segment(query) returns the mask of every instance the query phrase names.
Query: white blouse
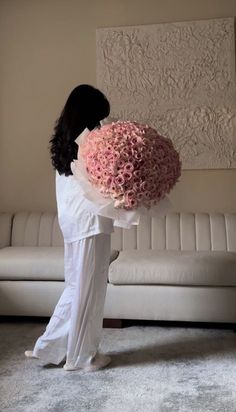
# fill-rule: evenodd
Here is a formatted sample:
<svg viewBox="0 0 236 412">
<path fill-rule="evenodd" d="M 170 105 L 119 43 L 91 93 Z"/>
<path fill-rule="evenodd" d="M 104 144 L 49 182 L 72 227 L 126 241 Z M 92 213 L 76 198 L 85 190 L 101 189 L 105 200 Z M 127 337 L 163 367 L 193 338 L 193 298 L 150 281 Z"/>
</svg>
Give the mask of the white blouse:
<svg viewBox="0 0 236 412">
<path fill-rule="evenodd" d="M 60 175 L 56 169 L 56 195 L 58 215 L 58 220 L 65 242 L 70 242 L 78 240 L 100 233 L 111 233 L 114 231 L 113 220 L 107 217 L 96 215 L 91 212 L 89 202 L 83 196 L 80 185 L 73 175 L 65 176 L 64 174 Z"/>
</svg>

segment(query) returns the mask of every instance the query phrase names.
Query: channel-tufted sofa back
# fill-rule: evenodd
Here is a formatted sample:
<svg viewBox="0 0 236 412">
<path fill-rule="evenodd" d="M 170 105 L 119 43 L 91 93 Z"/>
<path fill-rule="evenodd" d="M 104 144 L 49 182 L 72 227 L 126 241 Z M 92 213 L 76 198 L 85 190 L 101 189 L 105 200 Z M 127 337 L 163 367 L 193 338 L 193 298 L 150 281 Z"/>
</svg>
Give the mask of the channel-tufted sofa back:
<svg viewBox="0 0 236 412">
<path fill-rule="evenodd" d="M 236 214 L 212 213 L 169 213 L 163 218 L 151 218 L 146 216 L 142 216 L 140 224 L 129 229 L 116 228 L 112 236 L 112 249 L 122 250 L 135 249 L 146 250 L 144 249 L 169 250 L 192 250 L 207 251 L 214 250 L 231 251 L 236 252 Z M 63 238 L 59 226 L 56 212 L 18 212 L 14 214 L 4 213 L 0 214 L 0 248 L 8 245 L 17 246 L 63 246 Z"/>
<path fill-rule="evenodd" d="M 14 215 L 13 220 L 12 232 L 11 245 L 14 246 L 63 246 L 63 239 L 61 231 L 58 222 L 57 213 L 51 212 L 19 212 Z"/>
<path fill-rule="evenodd" d="M 236 214 L 210 213 L 188 213 L 169 213 L 163 218 L 152 218 L 143 216 L 139 225 L 128 230 L 117 229 L 113 237 L 113 248 L 121 250 L 134 249 L 178 250 L 203 251 L 219 250 L 224 251 L 236 251 Z"/>
</svg>

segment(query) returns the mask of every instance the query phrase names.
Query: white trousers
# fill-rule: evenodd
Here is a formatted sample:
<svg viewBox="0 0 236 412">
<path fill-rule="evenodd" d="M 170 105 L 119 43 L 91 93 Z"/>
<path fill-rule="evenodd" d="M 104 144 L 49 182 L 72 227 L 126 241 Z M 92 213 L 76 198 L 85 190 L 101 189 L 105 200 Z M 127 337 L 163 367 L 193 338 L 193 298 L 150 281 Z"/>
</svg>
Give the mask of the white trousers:
<svg viewBox="0 0 236 412">
<path fill-rule="evenodd" d="M 90 363 L 92 359 L 97 352 L 101 337 L 103 322 L 104 307 L 107 285 L 111 243 L 111 234 L 100 233 L 77 241 L 68 243 L 64 243 L 64 266 L 65 288 L 56 306 L 43 335 L 38 338 L 33 349 L 33 355 L 49 363 L 58 364 L 65 359 L 67 363 L 74 367 L 82 367 Z"/>
</svg>

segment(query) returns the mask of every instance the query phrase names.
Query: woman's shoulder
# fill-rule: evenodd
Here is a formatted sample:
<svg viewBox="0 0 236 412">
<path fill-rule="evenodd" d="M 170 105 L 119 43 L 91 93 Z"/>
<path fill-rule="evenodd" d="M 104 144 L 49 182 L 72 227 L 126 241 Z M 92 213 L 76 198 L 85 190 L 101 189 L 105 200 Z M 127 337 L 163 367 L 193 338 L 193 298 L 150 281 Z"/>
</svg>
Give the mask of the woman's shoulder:
<svg viewBox="0 0 236 412">
<path fill-rule="evenodd" d="M 74 179 L 74 175 L 73 174 L 67 175 L 64 173 L 59 173 L 59 172 L 56 168 L 55 171 L 55 175 L 57 179 L 61 179 L 61 180 L 63 179 L 72 180 Z"/>
<path fill-rule="evenodd" d="M 60 174 L 57 170 L 55 176 L 55 178 L 56 186 L 62 188 L 62 187 L 64 188 L 66 187 L 71 190 L 74 189 L 75 186 L 77 186 L 76 181 L 76 180 L 73 174 L 68 176 L 63 173 L 64 174 Z"/>
<path fill-rule="evenodd" d="M 56 186 L 60 188 L 65 188 L 65 187 L 72 193 L 80 193 L 82 192 L 82 188 L 80 183 L 75 177 L 73 174 L 69 175 L 61 174 L 60 175 L 58 171 L 56 171 Z"/>
</svg>

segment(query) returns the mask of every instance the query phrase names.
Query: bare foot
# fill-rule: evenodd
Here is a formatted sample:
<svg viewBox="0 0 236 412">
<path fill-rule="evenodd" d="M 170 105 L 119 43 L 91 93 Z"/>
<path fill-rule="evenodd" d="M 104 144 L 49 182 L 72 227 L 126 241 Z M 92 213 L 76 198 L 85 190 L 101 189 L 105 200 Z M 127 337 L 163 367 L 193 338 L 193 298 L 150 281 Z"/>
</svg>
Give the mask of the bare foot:
<svg viewBox="0 0 236 412">
<path fill-rule="evenodd" d="M 64 370 L 71 371 L 80 369 L 86 372 L 93 371 L 103 368 L 108 365 L 111 361 L 111 357 L 104 355 L 100 353 L 97 353 L 93 359 L 92 358 L 91 364 L 89 364 L 84 367 L 73 367 L 73 366 L 66 363 L 65 363 L 64 367 L 63 365 Z"/>
<path fill-rule="evenodd" d="M 24 353 L 26 357 L 31 358 L 38 359 L 38 357 L 34 356 L 33 355 L 33 351 L 29 350 L 26 350 Z"/>
</svg>

